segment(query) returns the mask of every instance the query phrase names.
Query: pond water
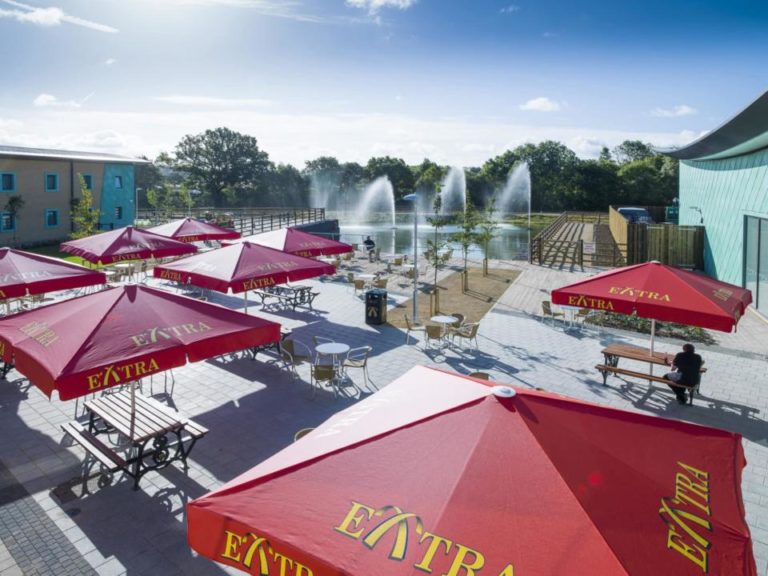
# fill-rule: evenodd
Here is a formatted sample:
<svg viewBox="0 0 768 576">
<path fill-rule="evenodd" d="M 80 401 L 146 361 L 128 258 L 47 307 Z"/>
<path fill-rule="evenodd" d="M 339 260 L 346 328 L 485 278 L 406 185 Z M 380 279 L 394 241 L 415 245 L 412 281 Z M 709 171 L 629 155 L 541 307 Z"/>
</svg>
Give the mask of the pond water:
<svg viewBox="0 0 768 576">
<path fill-rule="evenodd" d="M 362 244 L 366 236 L 370 235 L 382 252 L 388 254 L 413 254 L 413 225 L 411 219 L 410 223 L 402 222 L 393 227 L 381 224 L 351 224 L 340 221 L 341 242 Z M 507 224 L 500 224 L 495 233 L 498 236 L 489 243 L 487 257 L 491 259 L 506 260 L 527 260 L 528 256 L 529 230 Z M 435 238 L 435 230 L 430 224 L 419 222 L 418 227 L 418 251 L 421 258 L 427 247 L 427 240 Z M 451 237 L 461 231 L 457 225 L 448 225 L 441 228 L 438 234 L 439 240 L 450 242 L 450 247 L 454 249 L 454 257 L 461 256 L 461 247 L 459 243 L 451 241 Z M 474 245 L 470 248 L 468 256 L 470 260 L 478 261 L 483 259 L 484 253 L 482 247 Z M 530 230 L 531 235 L 537 234 L 539 230 Z"/>
</svg>

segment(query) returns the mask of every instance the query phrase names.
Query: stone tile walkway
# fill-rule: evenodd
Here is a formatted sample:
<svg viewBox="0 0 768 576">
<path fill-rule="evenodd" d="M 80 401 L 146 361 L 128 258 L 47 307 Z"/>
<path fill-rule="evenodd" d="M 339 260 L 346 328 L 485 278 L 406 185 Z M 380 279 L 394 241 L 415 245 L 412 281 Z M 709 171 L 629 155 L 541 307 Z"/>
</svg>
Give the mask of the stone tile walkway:
<svg viewBox="0 0 768 576">
<path fill-rule="evenodd" d="M 143 477 L 139 491 L 132 490 L 132 480 L 117 478 L 113 485 L 100 488 L 95 479 L 81 480 L 82 449 L 63 441 L 60 425 L 73 417 L 74 402 L 50 401 L 12 370 L 0 389 L 0 575 L 90 573 L 106 575 L 240 574 L 192 553 L 186 543 L 185 504 L 244 471 L 292 442 L 295 431 L 314 426 L 373 391 L 348 388 L 349 397 L 336 397 L 328 390 L 311 395 L 307 366 L 300 368 L 300 379 L 293 379 L 266 354 L 255 360 L 237 355 L 191 364 L 173 371 L 176 383 L 173 399 L 163 393 L 163 377 L 144 382 L 144 392 L 165 401 L 211 430 L 194 448 L 188 474 L 176 465 Z M 748 464 L 742 481 L 747 517 L 753 535 L 759 575 L 768 569 L 768 396 L 765 355 L 759 347 L 768 342 L 768 325 L 755 323 L 751 354 L 744 355 L 726 344 L 703 351 L 709 369 L 693 407 L 679 406 L 669 392 L 611 378 L 607 387 L 593 367 L 601 358 L 600 349 L 611 340 L 645 345 L 645 337 L 614 331 L 573 331 L 539 320 L 535 307 L 543 290 L 573 281 L 580 275 L 559 275 L 519 264 L 524 273 L 482 322 L 478 349 L 425 350 L 420 340 L 405 345 L 405 333 L 389 326 L 366 326 L 363 302 L 346 283 L 310 281 L 321 294 L 315 301 L 315 313 L 306 310 L 261 312 L 257 306 L 249 310 L 293 328 L 295 337 L 309 345 L 314 334 L 355 345 L 372 345 L 375 349 L 368 366 L 375 386 L 383 387 L 418 363 L 466 373 L 477 370 L 488 371 L 496 380 L 522 387 L 538 387 L 596 403 L 728 429 L 743 434 Z M 213 294 L 213 301 L 236 308 L 242 307 L 241 297 Z M 46 534 L 44 538 L 22 538 L 27 523 Z M 660 341 L 659 348 L 676 351 L 680 343 Z M 408 298 L 396 290 L 390 292 L 390 304 Z M 363 388 L 361 375 L 354 380 Z"/>
</svg>

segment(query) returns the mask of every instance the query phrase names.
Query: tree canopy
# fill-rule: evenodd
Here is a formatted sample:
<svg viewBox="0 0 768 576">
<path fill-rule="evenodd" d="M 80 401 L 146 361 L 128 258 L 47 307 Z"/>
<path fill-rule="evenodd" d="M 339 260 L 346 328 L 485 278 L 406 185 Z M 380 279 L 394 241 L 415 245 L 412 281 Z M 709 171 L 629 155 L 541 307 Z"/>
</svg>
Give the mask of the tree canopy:
<svg viewBox="0 0 768 576">
<path fill-rule="evenodd" d="M 310 191 L 321 190 L 322 207 L 350 208 L 367 184 L 383 175 L 391 181 L 397 199 L 417 190 L 432 194 L 440 189 L 449 168 L 426 158 L 419 164 L 409 166 L 403 159 L 389 156 L 371 157 L 365 165 L 343 161 L 328 155 L 309 160 L 301 170 L 287 164 L 273 164 L 253 137 L 224 128 L 217 128 L 200 134 L 184 136 L 173 154 L 161 154 L 152 166 L 145 167 L 137 180 L 144 186 L 158 190 L 153 199 L 160 197 L 163 186 L 185 184 L 191 191 L 200 190 L 197 205 L 228 206 L 308 206 L 319 197 Z M 603 147 L 597 159 L 581 159 L 564 144 L 554 141 L 527 143 L 488 159 L 483 165 L 465 168 L 468 201 L 483 210 L 491 198 L 502 190 L 512 171 L 522 162 L 527 162 L 531 175 L 531 202 L 533 211 L 590 210 L 605 210 L 612 204 L 660 205 L 670 203 L 678 194 L 678 161 L 657 153 L 651 145 L 637 140 L 628 140 L 613 148 Z"/>
</svg>

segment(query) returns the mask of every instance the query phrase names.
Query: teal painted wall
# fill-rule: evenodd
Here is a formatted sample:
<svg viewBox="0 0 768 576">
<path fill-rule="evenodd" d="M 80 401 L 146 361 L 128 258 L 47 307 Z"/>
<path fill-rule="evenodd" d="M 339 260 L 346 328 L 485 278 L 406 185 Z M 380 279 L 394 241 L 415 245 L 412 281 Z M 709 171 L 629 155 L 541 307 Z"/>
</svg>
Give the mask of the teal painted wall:
<svg viewBox="0 0 768 576">
<path fill-rule="evenodd" d="M 768 218 L 768 149 L 746 155 L 722 160 L 704 161 L 680 161 L 680 225 L 699 224 L 702 216 L 706 232 L 705 249 L 705 270 L 707 274 L 723 281 L 743 286 L 744 232 L 744 215 Z M 701 208 L 701 215 L 690 207 Z"/>
<path fill-rule="evenodd" d="M 135 197 L 134 166 L 129 164 L 105 164 L 102 185 L 100 208 L 100 223 L 103 229 L 109 229 L 110 223 L 115 229 L 133 224 L 135 213 Z M 122 219 L 115 219 L 115 209 L 122 206 Z M 118 189 L 115 185 L 115 177 L 122 177 L 122 187 Z"/>
</svg>

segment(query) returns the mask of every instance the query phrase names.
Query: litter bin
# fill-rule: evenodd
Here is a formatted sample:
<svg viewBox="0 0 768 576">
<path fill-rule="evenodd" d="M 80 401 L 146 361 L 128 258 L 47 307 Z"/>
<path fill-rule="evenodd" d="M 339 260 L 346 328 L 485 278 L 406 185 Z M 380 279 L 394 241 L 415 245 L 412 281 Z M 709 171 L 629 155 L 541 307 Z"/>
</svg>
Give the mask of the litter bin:
<svg viewBox="0 0 768 576">
<path fill-rule="evenodd" d="M 382 289 L 371 289 L 366 292 L 365 297 L 365 318 L 366 324 L 373 325 L 378 325 L 386 323 L 387 319 L 387 291 Z"/>
</svg>

